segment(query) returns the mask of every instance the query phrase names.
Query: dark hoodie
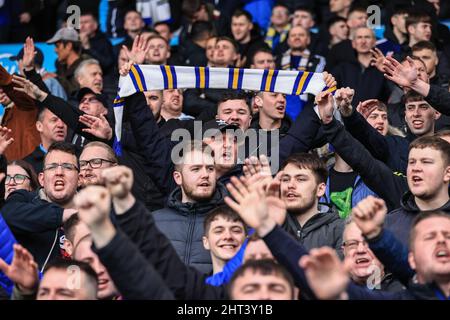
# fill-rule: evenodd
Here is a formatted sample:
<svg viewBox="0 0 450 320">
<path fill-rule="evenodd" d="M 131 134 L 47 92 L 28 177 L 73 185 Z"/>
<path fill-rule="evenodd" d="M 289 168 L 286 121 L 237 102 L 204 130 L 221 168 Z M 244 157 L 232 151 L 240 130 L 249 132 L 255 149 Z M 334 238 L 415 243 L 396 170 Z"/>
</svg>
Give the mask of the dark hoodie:
<svg viewBox="0 0 450 320">
<path fill-rule="evenodd" d="M 339 214 L 332 209 L 329 205 L 324 204 L 320 204 L 318 213 L 312 217 L 301 227 L 295 215 L 288 212 L 283 228 L 297 240 L 308 250 L 324 246 L 328 246 L 334 248 L 342 258 L 342 236 L 344 228 L 344 221 L 340 219 Z"/>
<path fill-rule="evenodd" d="M 203 246 L 202 239 L 204 234 L 203 223 L 207 213 L 219 205 L 223 204 L 223 200 L 226 194 L 226 190 L 222 184 L 218 183 L 215 192 L 210 200 L 206 202 L 190 203 L 181 203 L 182 195 L 181 187 L 178 187 L 169 195 L 167 207 L 157 211 L 152 212 L 157 226 L 166 236 L 170 241 L 183 262 L 187 265 L 191 265 L 207 275 L 212 271 L 212 264 L 210 254 Z"/>
<path fill-rule="evenodd" d="M 385 223 L 385 227 L 393 233 L 397 239 L 401 241 L 404 246 L 409 247 L 409 235 L 412 223 L 414 218 L 421 212 L 426 212 L 420 210 L 417 206 L 415 202 L 413 194 L 409 191 L 402 196 L 399 208 L 391 212 L 386 216 Z M 441 207 L 442 208 L 436 208 L 450 215 L 450 201 L 449 201 Z"/>
</svg>

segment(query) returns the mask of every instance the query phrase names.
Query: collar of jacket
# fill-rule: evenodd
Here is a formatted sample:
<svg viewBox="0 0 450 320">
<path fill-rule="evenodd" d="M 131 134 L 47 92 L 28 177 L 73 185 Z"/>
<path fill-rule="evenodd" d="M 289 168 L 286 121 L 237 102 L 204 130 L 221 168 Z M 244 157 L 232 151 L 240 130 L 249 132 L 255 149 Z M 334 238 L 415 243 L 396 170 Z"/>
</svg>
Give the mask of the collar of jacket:
<svg viewBox="0 0 450 320">
<path fill-rule="evenodd" d="M 174 190 L 171 193 L 168 198 L 168 207 L 177 211 L 182 214 L 187 215 L 193 212 L 203 214 L 207 213 L 214 208 L 224 203 L 224 198 L 227 194 L 225 187 L 219 182 L 216 185 L 216 189 L 212 197 L 209 201 L 193 203 L 184 203 L 181 201 L 182 195 L 181 187 L 179 186 Z"/>
<path fill-rule="evenodd" d="M 387 27 L 385 30 L 384 35 L 385 38 L 390 41 L 394 43 L 394 44 L 401 45 L 401 44 L 398 40 L 394 33 L 392 28 L 391 27 Z"/>
<path fill-rule="evenodd" d="M 417 214 L 422 211 L 418 208 L 414 198 L 414 195 L 410 192 L 412 191 L 408 191 L 402 196 L 400 206 L 401 204 L 402 209 L 409 213 L 413 214 Z M 441 208 L 435 208 L 446 213 L 450 214 L 450 199 L 448 202 L 444 204 Z"/>
<path fill-rule="evenodd" d="M 286 222 L 290 228 L 296 231 L 301 230 L 305 235 L 323 226 L 324 225 L 329 224 L 334 221 L 340 219 L 339 214 L 335 211 L 331 205 L 323 203 L 320 203 L 318 209 L 318 213 L 313 216 L 305 223 L 303 227 L 301 227 L 296 217 L 293 213 L 289 212 L 288 213 L 286 218 Z"/>
<path fill-rule="evenodd" d="M 408 290 L 416 299 L 421 300 L 438 300 L 443 297 L 445 297 L 445 295 L 439 287 L 433 282 L 434 283 L 420 284 L 415 282 L 411 280 L 409 284 L 408 285 Z"/>
<path fill-rule="evenodd" d="M 51 202 L 48 198 L 48 197 L 45 192 L 44 188 L 40 188 L 37 193 L 39 198 L 39 199 L 43 200 L 47 202 Z"/>
<path fill-rule="evenodd" d="M 236 164 L 235 166 L 223 175 L 218 179 L 218 182 L 224 186 L 229 182 L 231 177 L 234 176 L 238 177 L 242 175 L 243 173 L 243 165 L 241 164 Z M 225 193 L 228 194 L 228 192 Z"/>
<path fill-rule="evenodd" d="M 285 115 L 282 119 L 281 125 L 279 129 L 280 133 L 280 137 L 286 135 L 292 125 L 292 121 L 290 117 L 286 114 Z M 258 112 L 252 116 L 252 122 L 251 120 L 250 128 L 255 129 L 262 129 L 259 124 L 259 112 Z"/>
</svg>

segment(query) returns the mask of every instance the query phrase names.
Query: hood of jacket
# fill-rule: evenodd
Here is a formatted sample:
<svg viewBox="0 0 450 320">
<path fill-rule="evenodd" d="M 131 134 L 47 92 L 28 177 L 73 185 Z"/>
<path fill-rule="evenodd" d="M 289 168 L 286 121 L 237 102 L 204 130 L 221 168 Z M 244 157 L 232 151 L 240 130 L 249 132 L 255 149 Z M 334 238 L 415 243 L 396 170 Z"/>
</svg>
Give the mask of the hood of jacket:
<svg viewBox="0 0 450 320">
<path fill-rule="evenodd" d="M 416 203 L 415 204 L 414 195 L 410 192 L 412 191 L 408 191 L 402 196 L 400 204 L 402 209 L 408 213 L 417 214 L 421 211 L 418 207 Z M 446 213 L 450 214 L 450 200 L 440 208 L 438 209 L 443 211 Z"/>
<path fill-rule="evenodd" d="M 218 182 L 224 186 L 226 186 L 228 182 L 229 183 L 232 176 L 234 176 L 239 177 L 243 175 L 243 165 L 241 164 L 237 164 L 230 170 L 223 175 L 218 179 Z"/>
<path fill-rule="evenodd" d="M 290 117 L 286 114 L 285 115 L 282 119 L 281 125 L 279 129 L 280 133 L 280 136 L 282 136 L 286 135 L 292 125 L 292 121 Z M 259 124 L 259 119 L 260 115 L 259 112 L 252 116 L 252 120 L 250 126 L 250 128 L 257 129 L 261 129 L 260 125 Z"/>
<path fill-rule="evenodd" d="M 188 215 L 192 212 L 194 212 L 202 214 L 206 214 L 214 208 L 224 203 L 224 198 L 227 194 L 225 187 L 219 182 L 216 185 L 216 189 L 211 199 L 207 201 L 194 203 L 182 203 L 182 194 L 181 187 L 178 187 L 172 191 L 168 198 L 168 202 L 167 206 L 172 209 L 177 211 L 183 215 Z"/>
<path fill-rule="evenodd" d="M 341 220 L 339 215 L 331 205 L 323 203 L 319 203 L 318 213 L 313 216 L 305 223 L 303 227 L 301 227 L 295 215 L 288 212 L 287 221 L 291 228 L 293 228 L 297 230 L 301 229 L 304 234 L 307 234 L 314 231 L 314 230 L 318 229 L 324 225 L 331 224 L 337 220 Z"/>
<path fill-rule="evenodd" d="M 413 295 L 415 299 L 422 300 L 434 300 L 445 299 L 444 295 L 441 289 L 434 283 L 421 284 L 410 281 L 409 285 L 408 286 L 408 291 Z"/>
</svg>

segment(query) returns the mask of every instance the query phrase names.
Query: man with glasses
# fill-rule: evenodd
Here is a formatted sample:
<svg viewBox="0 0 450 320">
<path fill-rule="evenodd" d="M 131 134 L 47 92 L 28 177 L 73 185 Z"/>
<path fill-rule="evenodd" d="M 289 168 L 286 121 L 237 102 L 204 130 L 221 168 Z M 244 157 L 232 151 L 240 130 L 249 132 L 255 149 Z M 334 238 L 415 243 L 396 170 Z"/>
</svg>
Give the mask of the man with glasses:
<svg viewBox="0 0 450 320">
<path fill-rule="evenodd" d="M 350 277 L 355 283 L 370 289 L 381 290 L 393 292 L 399 291 L 403 288 L 400 282 L 394 279 L 390 273 L 387 273 L 382 263 L 377 258 L 370 248 L 357 224 L 350 218 L 346 222 L 345 228 L 343 234 L 343 241 L 342 246 L 343 252 L 346 262 L 348 262 Z"/>
<path fill-rule="evenodd" d="M 1 214 L 19 243 L 29 250 L 42 270 L 49 261 L 56 257 L 61 256 L 64 238 L 61 228 L 62 224 L 75 212 L 73 201 L 78 185 L 79 166 L 75 147 L 71 144 L 64 142 L 56 142 L 50 146 L 44 160 L 43 170 L 39 175 L 38 179 L 42 188 L 35 192 L 31 192 L 24 190 L 17 190 L 9 196 L 2 209 Z"/>
<path fill-rule="evenodd" d="M 101 173 L 103 169 L 118 165 L 118 161 L 112 148 L 106 144 L 101 142 L 95 141 L 96 142 L 91 142 L 86 145 L 81 153 L 79 162 L 80 166 L 80 173 L 79 177 L 80 179 L 79 183 L 80 187 L 84 187 L 88 185 L 97 185 L 103 183 L 103 178 L 101 177 Z"/>
</svg>

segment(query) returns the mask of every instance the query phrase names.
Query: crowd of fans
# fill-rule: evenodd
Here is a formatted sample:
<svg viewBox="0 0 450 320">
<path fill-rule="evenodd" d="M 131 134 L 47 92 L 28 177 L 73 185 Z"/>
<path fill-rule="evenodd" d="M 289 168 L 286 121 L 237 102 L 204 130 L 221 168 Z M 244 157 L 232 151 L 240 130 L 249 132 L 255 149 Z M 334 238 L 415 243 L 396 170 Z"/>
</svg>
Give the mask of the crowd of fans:
<svg viewBox="0 0 450 320">
<path fill-rule="evenodd" d="M 5 109 L 0 128 L 0 299 L 74 299 L 78 300 L 143 299 L 248 299 L 384 299 L 449 300 L 450 294 L 450 29 L 438 21 L 447 17 L 448 2 L 436 0 L 360 1 L 356 0 L 248 1 L 168 0 L 108 1 L 106 34 L 99 30 L 99 1 L 20 1 L 0 0 L 0 43 L 23 42 L 22 50 L 9 59 L 18 61 L 19 73 L 11 75 L 0 65 L 0 102 Z M 135 64 L 288 70 L 321 74 L 327 89 L 318 94 L 287 95 L 270 90 L 251 92 L 240 90 L 202 88 L 151 90 L 125 96 L 121 137 L 122 151 L 119 155 L 112 146 L 116 139 L 114 107 L 120 76 L 127 77 Z M 55 74 L 43 69 L 44 54 L 34 43 L 42 40 L 54 46 L 57 57 Z M 378 4 L 385 29 L 383 40 L 376 38 L 366 7 Z M 173 138 L 180 128 L 195 136 L 201 121 L 201 134 L 214 129 L 217 136 L 203 135 L 201 140 L 179 141 Z M 67 25 L 66 8 L 74 4 L 81 8 L 79 30 Z M 258 146 L 238 142 L 237 133 L 258 133 Z M 114 47 L 109 38 L 123 37 Z M 179 159 L 174 160 L 174 151 L 182 149 Z"/>
</svg>

